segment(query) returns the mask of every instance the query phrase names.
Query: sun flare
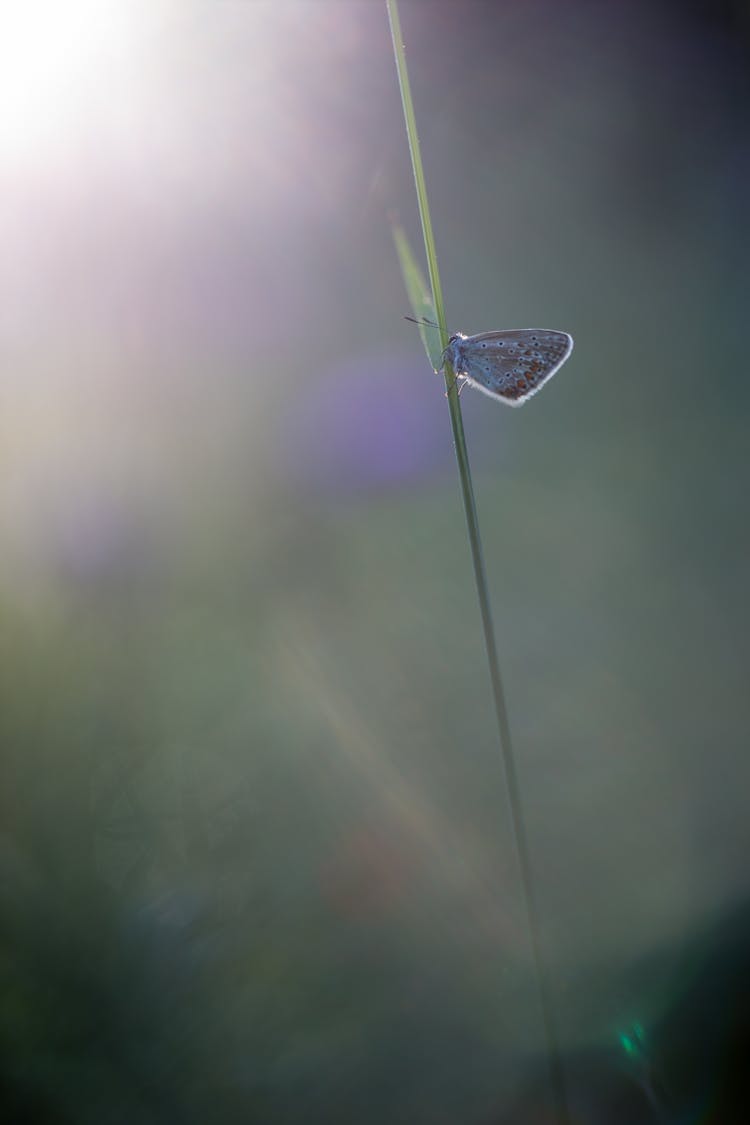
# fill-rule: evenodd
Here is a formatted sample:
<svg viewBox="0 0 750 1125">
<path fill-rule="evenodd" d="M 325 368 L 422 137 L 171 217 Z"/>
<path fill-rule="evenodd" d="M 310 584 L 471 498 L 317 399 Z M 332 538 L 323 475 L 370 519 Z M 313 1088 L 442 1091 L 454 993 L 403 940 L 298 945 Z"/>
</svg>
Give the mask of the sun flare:
<svg viewBox="0 0 750 1125">
<path fill-rule="evenodd" d="M 0 160 L 5 163 L 32 158 L 62 145 L 97 95 L 101 81 L 113 63 L 122 58 L 135 5 L 131 6 L 111 0 L 70 0 L 66 3 L 33 1 L 26 4 L 17 3 L 5 5 L 0 16 Z"/>
</svg>

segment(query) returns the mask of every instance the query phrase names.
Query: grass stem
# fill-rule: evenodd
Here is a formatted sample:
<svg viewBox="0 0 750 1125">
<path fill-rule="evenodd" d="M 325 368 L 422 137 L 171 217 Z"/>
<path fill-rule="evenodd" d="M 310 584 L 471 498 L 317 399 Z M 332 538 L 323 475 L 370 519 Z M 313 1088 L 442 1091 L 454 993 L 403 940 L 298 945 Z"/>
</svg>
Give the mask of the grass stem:
<svg viewBox="0 0 750 1125">
<path fill-rule="evenodd" d="M 571 1121 L 553 1002 L 542 950 L 540 926 L 530 856 L 506 702 L 501 676 L 477 512 L 456 378 L 449 365 L 445 365 L 444 372 L 453 438 L 466 519 L 468 536 L 484 636 L 487 659 L 506 778 L 512 826 L 518 857 L 521 882 L 544 1029 L 551 1085 L 560 1125 L 569 1125 Z M 430 286 L 443 348 L 448 344 L 448 334 L 424 173 L 399 18 L 397 0 L 386 0 L 427 259 Z"/>
</svg>

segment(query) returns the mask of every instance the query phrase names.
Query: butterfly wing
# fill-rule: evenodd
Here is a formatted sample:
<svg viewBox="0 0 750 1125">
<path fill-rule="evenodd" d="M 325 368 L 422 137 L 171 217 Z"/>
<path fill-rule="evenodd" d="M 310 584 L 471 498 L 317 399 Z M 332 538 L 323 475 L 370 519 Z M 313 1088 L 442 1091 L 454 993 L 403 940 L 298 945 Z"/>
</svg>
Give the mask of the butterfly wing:
<svg viewBox="0 0 750 1125">
<path fill-rule="evenodd" d="M 526 329 L 491 332 L 465 337 L 457 335 L 447 350 L 455 372 L 483 392 L 513 406 L 520 405 L 539 390 L 570 356 L 573 346 L 572 337 L 564 332 L 542 329 Z"/>
</svg>

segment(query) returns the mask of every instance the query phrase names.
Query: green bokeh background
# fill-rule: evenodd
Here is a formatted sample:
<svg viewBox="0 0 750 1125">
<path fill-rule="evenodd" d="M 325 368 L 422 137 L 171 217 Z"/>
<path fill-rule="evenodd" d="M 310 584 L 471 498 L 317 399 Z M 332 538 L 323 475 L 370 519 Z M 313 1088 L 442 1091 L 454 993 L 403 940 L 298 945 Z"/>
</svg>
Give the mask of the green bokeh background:
<svg viewBox="0 0 750 1125">
<path fill-rule="evenodd" d="M 385 8 L 372 0 L 256 0 L 247 4 L 131 6 L 127 39 L 75 73 L 84 96 L 66 113 L 66 85 L 47 95 L 63 116 L 46 146 L 4 150 L 0 357 L 0 755 L 0 1096 L 9 1123 L 541 1122 L 545 1092 L 544 1048 L 442 382 L 427 368 L 400 278 L 388 217 L 396 214 L 418 248 L 416 207 Z M 618 1033 L 637 1019 L 653 1035 L 684 1002 L 706 933 L 745 901 L 747 889 L 748 693 L 747 524 L 748 38 L 740 4 L 444 3 L 403 2 L 401 12 L 449 319 L 457 331 L 536 325 L 569 330 L 577 342 L 571 362 L 526 409 L 510 412 L 467 389 L 462 399 L 544 935 L 578 1121 L 650 1121 L 643 1079 L 618 1059 Z M 673 1058 L 671 1104 L 700 1111 L 720 1064 L 702 1052 L 689 1078 Z"/>
</svg>

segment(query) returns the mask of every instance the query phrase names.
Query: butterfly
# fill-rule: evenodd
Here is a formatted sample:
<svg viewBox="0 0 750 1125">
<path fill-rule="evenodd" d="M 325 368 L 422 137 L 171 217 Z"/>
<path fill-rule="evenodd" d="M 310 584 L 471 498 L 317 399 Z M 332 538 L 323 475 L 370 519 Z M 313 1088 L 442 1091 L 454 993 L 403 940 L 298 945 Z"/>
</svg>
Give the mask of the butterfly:
<svg viewBox="0 0 750 1125">
<path fill-rule="evenodd" d="M 452 335 L 442 355 L 442 366 L 450 365 L 456 377 L 510 406 L 521 406 L 554 375 L 571 354 L 573 347 L 573 338 L 565 332 L 543 329 L 523 329 L 518 330 L 492 331 L 469 336 L 459 333 Z"/>
</svg>

